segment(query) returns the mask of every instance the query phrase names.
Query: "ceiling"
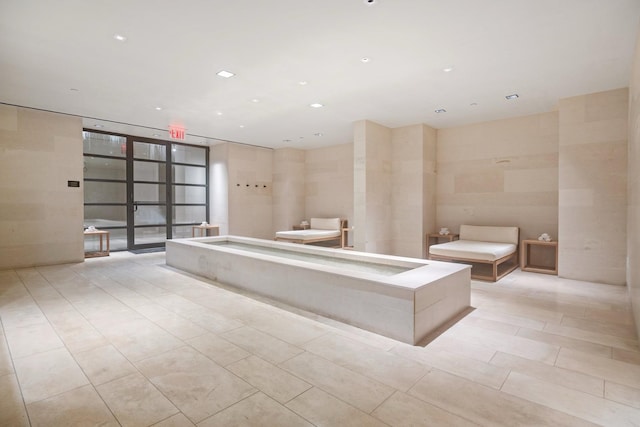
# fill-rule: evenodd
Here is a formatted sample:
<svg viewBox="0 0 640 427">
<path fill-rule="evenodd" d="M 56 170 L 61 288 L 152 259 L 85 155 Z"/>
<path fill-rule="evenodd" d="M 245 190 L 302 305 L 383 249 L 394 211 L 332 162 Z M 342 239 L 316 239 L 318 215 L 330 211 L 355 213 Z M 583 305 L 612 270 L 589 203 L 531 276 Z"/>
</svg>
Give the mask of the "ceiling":
<svg viewBox="0 0 640 427">
<path fill-rule="evenodd" d="M 293 147 L 306 149 L 351 142 L 353 122 L 367 119 L 391 128 L 424 123 L 437 129 L 554 110 L 562 98 L 628 86 L 640 15 L 639 0 L 235 0 L 0 0 L 0 102 L 81 116 L 86 127 L 101 126 L 103 130 L 167 139 L 169 125 L 185 127 L 188 142 L 210 144 L 223 140 L 274 148 Z M 215 74 L 224 69 L 236 74 L 228 79 Z M 519 98 L 508 101 L 505 96 L 517 93 Z M 125 41 L 116 40 L 116 34 L 126 37 Z M 309 107 L 318 102 L 324 107 Z"/>
</svg>

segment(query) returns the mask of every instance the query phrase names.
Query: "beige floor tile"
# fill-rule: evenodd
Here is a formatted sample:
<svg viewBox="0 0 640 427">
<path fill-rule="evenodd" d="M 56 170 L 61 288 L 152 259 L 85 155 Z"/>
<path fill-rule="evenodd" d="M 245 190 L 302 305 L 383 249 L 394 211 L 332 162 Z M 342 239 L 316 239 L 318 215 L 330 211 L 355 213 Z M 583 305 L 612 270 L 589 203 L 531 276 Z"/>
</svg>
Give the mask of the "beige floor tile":
<svg viewBox="0 0 640 427">
<path fill-rule="evenodd" d="M 274 364 L 278 364 L 295 356 L 303 352 L 301 348 L 294 346 L 272 336 L 250 327 L 243 327 L 228 332 L 221 335 L 221 337 L 235 344 L 249 352 L 259 356 L 264 359 Z"/>
<path fill-rule="evenodd" d="M 177 408 L 152 385 L 148 380 L 138 373 L 130 375 L 96 387 L 98 392 L 122 425 L 126 427 L 149 426 L 179 412 Z"/>
<path fill-rule="evenodd" d="M 476 426 L 477 424 L 439 408 L 426 402 L 401 392 L 396 392 L 373 412 L 372 415 L 391 426 L 403 427 L 416 426 Z"/>
<path fill-rule="evenodd" d="M 287 407 L 316 426 L 364 427 L 383 427 L 385 424 L 362 411 L 327 393 L 314 387 L 296 398 L 287 404 Z"/>
<path fill-rule="evenodd" d="M 635 351 L 640 351 L 640 347 L 637 340 L 633 339 L 627 339 L 595 332 L 587 331 L 581 329 L 565 326 L 552 324 L 548 324 L 543 331 L 554 334 L 582 340 L 606 346 Z"/>
<path fill-rule="evenodd" d="M 561 349 L 556 364 L 556 366 L 594 376 L 606 380 L 633 387 L 640 388 L 640 366 L 620 361 L 594 356 L 577 351 L 565 349 Z"/>
<path fill-rule="evenodd" d="M 0 310 L 0 314 L 5 329 L 10 329 L 31 327 L 37 325 L 47 324 L 47 319 L 37 304 L 32 300 L 30 296 L 25 296 L 25 302 L 12 308 L 4 307 Z"/>
<path fill-rule="evenodd" d="M 613 348 L 612 358 L 621 361 L 638 365 L 640 365 L 640 352 Z"/>
<path fill-rule="evenodd" d="M 532 319 L 522 316 L 513 315 L 497 312 L 492 312 L 492 311 L 479 308 L 470 313 L 468 317 L 481 318 L 481 319 L 490 320 L 511 325 L 536 330 L 542 330 L 546 323 L 543 321 Z"/>
<path fill-rule="evenodd" d="M 614 401 L 639 409 L 640 409 L 640 388 L 631 387 L 624 385 L 608 381 L 605 381 L 605 398 Z"/>
<path fill-rule="evenodd" d="M 44 400 L 29 404 L 27 407 L 32 427 L 75 426 L 118 426 L 120 425 L 92 386 L 84 386 L 55 396 Z"/>
<path fill-rule="evenodd" d="M 600 425 L 613 426 L 634 426 L 640 419 L 640 411 L 618 403 L 597 398 L 591 395 L 539 380 L 513 371 L 503 386 L 503 391 L 525 399 L 589 421 Z"/>
<path fill-rule="evenodd" d="M 604 392 L 604 380 L 577 372 L 557 367 L 504 353 L 498 352 L 491 361 L 490 363 L 540 380 L 559 385 L 596 396 L 602 397 Z"/>
<path fill-rule="evenodd" d="M 162 307 L 155 304 L 147 305 L 149 304 L 136 308 L 136 310 L 160 327 L 178 338 L 184 340 L 202 335 L 208 332 L 207 330 L 184 318 Z"/>
<path fill-rule="evenodd" d="M 328 328 L 322 326 L 315 322 L 311 322 L 303 317 L 290 314 L 282 315 L 267 314 L 251 320 L 247 325 L 291 344 L 299 346 L 317 338 L 327 333 Z"/>
<path fill-rule="evenodd" d="M 470 342 L 463 337 L 457 338 L 455 332 L 443 334 L 427 345 L 432 350 L 445 351 L 454 354 L 483 362 L 489 362 L 496 352 L 494 348 L 487 347 L 483 345 Z"/>
<path fill-rule="evenodd" d="M 323 358 L 308 353 L 304 353 L 281 364 L 280 366 L 303 380 L 324 390 L 367 413 L 372 411 L 393 393 L 394 389 L 363 375 L 342 367 Z"/>
<path fill-rule="evenodd" d="M 17 358 L 28 356 L 38 353 L 40 353 L 55 349 L 64 347 L 65 346 L 49 323 L 39 323 L 26 326 L 21 326 L 13 328 L 5 328 L 5 335 L 12 357 Z"/>
<path fill-rule="evenodd" d="M 187 343 L 218 364 L 222 366 L 226 366 L 239 360 L 246 358 L 251 354 L 245 350 L 226 340 L 211 333 L 206 333 L 206 334 L 187 340 Z"/>
<path fill-rule="evenodd" d="M 486 329 L 491 330 L 509 335 L 516 335 L 516 334 L 520 328 L 519 326 L 506 323 L 499 321 L 477 317 L 467 316 L 459 321 L 459 325 L 468 325 Z"/>
<path fill-rule="evenodd" d="M 118 351 L 112 345 L 108 345 L 83 352 L 76 353 L 74 357 L 89 379 L 95 385 L 99 385 L 128 375 L 137 372 L 136 368 Z"/>
<path fill-rule="evenodd" d="M 518 336 L 553 345 L 576 350 L 595 355 L 610 358 L 612 353 L 612 348 L 608 346 L 591 342 L 576 338 L 573 338 L 548 332 L 527 329 L 522 327 L 518 333 Z"/>
<path fill-rule="evenodd" d="M 184 343 L 148 320 L 144 319 L 129 322 L 125 325 L 119 323 L 106 327 L 101 330 L 102 334 L 121 352 L 131 361 L 135 361 L 183 346 Z"/>
<path fill-rule="evenodd" d="M 4 333 L 2 329 L 2 325 L 0 322 L 0 376 L 2 376 L 15 373 L 14 370 L 12 361 L 8 346 L 5 339 Z"/>
<path fill-rule="evenodd" d="M 634 319 L 632 311 L 628 310 L 605 310 L 587 307 L 585 314 L 585 319 L 594 319 L 600 321 L 625 325 L 631 325 L 634 323 Z"/>
<path fill-rule="evenodd" d="M 29 422 L 25 408 L 22 395 L 15 375 L 11 374 L 0 375 L 0 425 L 5 426 L 17 426 L 15 427 L 29 426 Z"/>
<path fill-rule="evenodd" d="M 518 336 L 514 336 L 471 326 L 456 326 L 454 331 L 452 331 L 452 335 L 460 340 L 465 340 L 479 346 L 483 346 L 495 350 L 551 364 L 553 364 L 559 350 L 559 346 L 545 343 Z"/>
<path fill-rule="evenodd" d="M 225 408 L 255 393 L 257 389 L 218 365 L 191 347 L 184 347 L 142 360 L 136 363 L 137 368 L 195 424 Z"/>
<path fill-rule="evenodd" d="M 607 335 L 611 335 L 632 340 L 637 340 L 637 335 L 635 329 L 635 325 L 631 324 L 626 325 L 624 324 L 608 322 L 601 320 L 588 319 L 569 316 L 564 316 L 560 325 L 564 326 Z"/>
<path fill-rule="evenodd" d="M 360 342 L 335 334 L 328 334 L 306 344 L 304 348 L 308 351 L 331 361 L 339 365 L 367 376 L 392 387 L 405 391 L 411 387 L 429 370 L 421 360 L 406 357 L 400 352 L 391 353 L 374 348 Z"/>
<path fill-rule="evenodd" d="M 251 356 L 226 366 L 226 368 L 235 374 L 273 399 L 284 404 L 310 388 L 312 386 L 270 363 L 256 356 Z"/>
<path fill-rule="evenodd" d="M 574 426 L 581 426 L 588 425 L 584 421 L 561 412 L 510 395 L 434 369 L 421 380 L 408 394 L 484 426 Z"/>
<path fill-rule="evenodd" d="M 153 425 L 153 427 L 193 427 L 195 426 L 183 413 L 179 413 L 172 416 L 158 423 Z"/>
<path fill-rule="evenodd" d="M 67 349 L 62 348 L 21 358 L 14 360 L 16 372 L 22 391 L 24 399 L 27 404 L 34 402 L 89 384 L 88 380 Z"/>
<path fill-rule="evenodd" d="M 198 427 L 245 427 L 253 426 L 258 427 L 267 426 L 290 427 L 311 427 L 313 425 L 298 415 L 262 393 L 259 392 L 226 409 L 198 424 Z"/>
<path fill-rule="evenodd" d="M 433 367 L 438 369 L 473 381 L 496 389 L 501 387 L 509 372 L 508 369 L 445 351 L 439 350 L 432 350 L 428 345 L 426 348 L 405 346 L 397 346 L 392 352 L 418 361 L 427 366 Z"/>
</svg>

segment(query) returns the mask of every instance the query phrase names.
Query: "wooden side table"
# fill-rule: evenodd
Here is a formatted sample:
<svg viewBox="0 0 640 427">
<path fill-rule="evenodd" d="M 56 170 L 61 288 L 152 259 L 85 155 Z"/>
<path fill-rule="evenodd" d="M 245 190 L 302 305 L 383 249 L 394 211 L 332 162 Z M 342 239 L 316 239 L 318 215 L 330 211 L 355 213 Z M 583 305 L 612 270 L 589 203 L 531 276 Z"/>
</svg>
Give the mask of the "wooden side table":
<svg viewBox="0 0 640 427">
<path fill-rule="evenodd" d="M 91 252 L 85 252 L 85 258 L 100 257 L 105 256 L 109 256 L 110 250 L 110 232 L 103 230 L 84 230 L 84 236 L 99 236 L 99 251 Z M 103 237 L 106 237 L 106 251 L 104 250 L 103 243 Z"/>
<path fill-rule="evenodd" d="M 532 240 L 523 240 L 521 243 L 521 270 L 525 271 L 548 274 L 557 275 L 558 273 L 558 241 L 550 241 Z M 555 254 L 553 264 L 552 266 L 545 266 L 532 264 L 530 260 L 531 258 L 531 249 L 533 246 L 550 248 L 554 250 Z"/>
<path fill-rule="evenodd" d="M 303 230 L 310 229 L 310 225 L 293 225 L 292 228 L 292 230 Z"/>
<path fill-rule="evenodd" d="M 427 256 L 429 253 L 429 247 L 434 244 L 441 243 L 441 240 L 444 240 L 446 242 L 450 242 L 459 239 L 459 234 L 452 234 L 442 235 L 438 233 L 428 233 L 426 236 L 426 250 Z"/>
<path fill-rule="evenodd" d="M 196 226 L 192 226 L 192 237 L 196 237 L 196 230 L 198 230 L 198 237 L 213 236 L 219 236 L 219 226 L 217 225 L 198 225 Z M 213 234 L 209 233 L 211 231 Z"/>
</svg>

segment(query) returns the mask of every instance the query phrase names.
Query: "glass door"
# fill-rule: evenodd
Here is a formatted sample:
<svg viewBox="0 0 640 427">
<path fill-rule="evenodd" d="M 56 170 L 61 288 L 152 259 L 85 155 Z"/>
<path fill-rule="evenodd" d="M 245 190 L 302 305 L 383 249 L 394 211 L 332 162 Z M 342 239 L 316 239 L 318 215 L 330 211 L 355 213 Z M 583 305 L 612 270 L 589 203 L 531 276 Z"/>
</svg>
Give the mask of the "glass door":
<svg viewBox="0 0 640 427">
<path fill-rule="evenodd" d="M 95 131 L 84 130 L 84 201 L 85 227 L 93 226 L 99 229 L 110 231 L 111 250 L 136 250 L 165 246 L 166 239 L 189 237 L 193 235 L 193 227 L 208 220 L 209 208 L 208 147 L 204 147 Z"/>
<path fill-rule="evenodd" d="M 167 182 L 170 172 L 167 161 L 167 155 L 168 145 L 163 143 L 156 143 L 137 140 L 133 140 L 129 148 L 132 150 L 130 174 L 132 175 L 129 181 L 130 189 L 129 217 L 133 219 L 129 224 L 129 249 L 140 249 L 163 246 L 167 238 L 171 238 L 171 218 L 168 214 L 168 208 L 167 204 L 168 194 Z"/>
</svg>

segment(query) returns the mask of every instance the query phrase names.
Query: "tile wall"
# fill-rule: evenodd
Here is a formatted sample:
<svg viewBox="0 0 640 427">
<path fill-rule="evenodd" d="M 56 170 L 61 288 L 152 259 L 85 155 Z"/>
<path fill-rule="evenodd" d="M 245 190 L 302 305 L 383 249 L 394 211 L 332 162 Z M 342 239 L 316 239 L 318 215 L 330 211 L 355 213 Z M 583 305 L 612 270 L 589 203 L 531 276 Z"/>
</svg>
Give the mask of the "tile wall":
<svg viewBox="0 0 640 427">
<path fill-rule="evenodd" d="M 83 232 L 83 171 L 82 126 L 81 118 L 4 105 L 0 105 L 0 269 L 81 261 L 84 259 Z M 80 181 L 80 187 L 74 188 L 68 187 L 68 181 Z"/>
</svg>

